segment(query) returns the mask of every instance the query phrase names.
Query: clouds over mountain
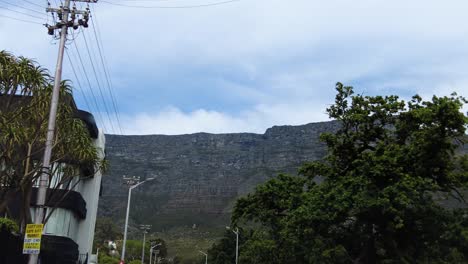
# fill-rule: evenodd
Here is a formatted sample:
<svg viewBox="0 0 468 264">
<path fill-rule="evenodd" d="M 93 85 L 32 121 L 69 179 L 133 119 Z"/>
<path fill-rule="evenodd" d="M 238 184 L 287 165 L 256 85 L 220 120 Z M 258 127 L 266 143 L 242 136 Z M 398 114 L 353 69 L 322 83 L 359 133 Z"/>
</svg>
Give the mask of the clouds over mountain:
<svg viewBox="0 0 468 264">
<path fill-rule="evenodd" d="M 321 1 L 243 0 L 232 4 L 200 9 L 138 9 L 124 8 L 101 3 L 95 5 L 107 57 L 110 64 L 116 95 L 128 133 L 157 133 L 176 134 L 201 131 L 210 132 L 260 132 L 275 124 L 297 124 L 326 119 L 325 107 L 333 102 L 334 84 L 338 81 L 355 86 L 357 92 L 368 94 L 398 94 L 406 98 L 416 93 L 429 96 L 433 94 L 446 95 L 453 91 L 468 95 L 466 71 L 468 67 L 468 29 L 464 10 L 468 10 L 468 2 L 460 0 L 445 2 L 432 0 L 426 1 L 343 0 Z M 37 58 L 52 68 L 56 52 L 50 45 L 44 32 L 37 33 L 38 28 L 26 27 L 21 23 L 0 20 L 0 46 L 19 54 Z M 131 2 L 131 4 L 158 5 L 185 5 L 195 0 L 175 0 L 160 2 Z M 11 35 L 21 29 L 31 33 Z M 83 48 L 83 41 L 78 34 L 77 44 Z M 65 71 L 72 80 L 71 71 Z"/>
</svg>

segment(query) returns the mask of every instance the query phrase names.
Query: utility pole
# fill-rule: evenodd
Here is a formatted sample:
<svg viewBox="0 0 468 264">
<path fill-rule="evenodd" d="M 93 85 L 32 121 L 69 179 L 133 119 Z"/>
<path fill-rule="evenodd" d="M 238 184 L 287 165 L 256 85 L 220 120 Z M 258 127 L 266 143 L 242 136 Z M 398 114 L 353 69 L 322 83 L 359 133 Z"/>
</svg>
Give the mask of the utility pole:
<svg viewBox="0 0 468 264">
<path fill-rule="evenodd" d="M 76 30 L 81 26 L 88 28 L 89 10 L 83 11 L 77 10 L 75 6 L 70 10 L 70 2 L 75 1 L 91 3 L 96 3 L 98 0 L 65 0 L 64 5 L 59 8 L 47 8 L 46 11 L 58 14 L 59 21 L 54 25 L 47 25 L 49 35 L 54 35 L 55 30 L 60 30 L 60 37 L 59 48 L 52 95 L 49 114 L 45 148 L 43 158 L 43 167 L 39 181 L 39 186 L 38 190 L 34 223 L 39 224 L 43 223 L 46 209 L 45 204 L 49 178 L 50 178 L 52 149 L 53 148 L 56 123 L 56 119 L 59 101 L 60 87 L 61 86 L 63 58 L 67 36 L 67 31 L 69 27 L 71 27 Z M 38 254 L 31 254 L 29 260 L 28 264 L 38 264 Z M 82 18 L 77 17 L 82 16 Z"/>
<path fill-rule="evenodd" d="M 236 251 L 235 260 L 235 264 L 238 264 L 239 246 L 239 230 L 236 226 L 236 230 L 234 231 L 233 229 L 233 231 L 236 235 Z"/>
<path fill-rule="evenodd" d="M 235 264 L 238 264 L 239 247 L 239 230 L 237 226 L 235 230 L 233 230 L 230 226 L 226 226 L 227 231 L 228 230 L 231 230 L 236 236 L 236 243 L 235 260 Z"/>
<path fill-rule="evenodd" d="M 124 236 L 122 246 L 121 259 L 120 263 L 125 263 L 126 242 L 127 238 L 127 231 L 128 227 L 129 215 L 131 200 L 131 194 L 133 189 L 148 181 L 154 180 L 156 178 L 149 178 L 145 180 L 140 182 L 140 177 L 128 177 L 124 176 L 123 179 L 125 180 L 127 185 L 130 185 L 129 189 L 127 205 L 125 223 L 124 232 Z"/>
<path fill-rule="evenodd" d="M 205 257 L 205 264 L 209 263 L 207 261 L 208 256 L 207 253 L 204 252 L 199 250 L 199 253 L 203 254 Z"/>
<path fill-rule="evenodd" d="M 145 237 L 148 232 L 151 228 L 151 225 L 140 225 L 140 229 L 142 229 L 143 233 L 143 239 L 142 254 L 141 263 L 144 264 L 145 250 Z"/>
<path fill-rule="evenodd" d="M 155 247 L 163 245 L 161 244 L 163 243 L 159 243 L 153 246 L 151 246 L 150 251 L 150 259 L 149 264 L 152 264 L 152 260 L 153 250 Z M 157 257 L 157 254 L 156 255 Z"/>
</svg>

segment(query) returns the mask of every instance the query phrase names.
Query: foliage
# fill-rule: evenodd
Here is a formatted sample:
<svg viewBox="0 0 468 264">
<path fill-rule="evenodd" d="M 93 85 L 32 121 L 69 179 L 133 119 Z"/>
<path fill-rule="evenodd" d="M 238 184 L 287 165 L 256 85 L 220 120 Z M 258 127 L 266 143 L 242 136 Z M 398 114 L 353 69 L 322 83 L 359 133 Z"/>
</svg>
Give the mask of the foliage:
<svg viewBox="0 0 468 264">
<path fill-rule="evenodd" d="M 468 210 L 459 208 L 448 209 L 441 206 L 436 197 L 449 197 L 463 201 L 461 191 L 468 186 L 468 168 L 465 156 L 456 155 L 456 150 L 464 144 L 468 118 L 460 112 L 467 100 L 454 94 L 448 97 L 433 97 L 431 101 L 424 101 L 416 95 L 407 104 L 396 96 L 371 96 L 353 95 L 353 89 L 338 83 L 335 104 L 328 109 L 329 116 L 341 122 L 341 128 L 335 133 L 326 133 L 320 136 L 328 148 L 328 154 L 324 160 L 311 162 L 302 167 L 298 176 L 280 175 L 257 187 L 255 192 L 237 201 L 233 215 L 233 224 L 251 226 L 255 223 L 252 234 L 241 247 L 241 259 L 249 263 L 462 263 L 468 262 Z"/>
<path fill-rule="evenodd" d="M 173 263 L 176 264 L 180 264 L 181 262 L 179 257 L 177 256 L 176 255 L 173 259 Z"/>
<path fill-rule="evenodd" d="M 230 230 L 226 230 L 222 239 L 213 245 L 207 252 L 210 263 L 221 264 L 225 264 L 232 263 L 235 257 L 235 247 L 236 247 L 234 234 Z M 204 260 L 199 262 L 204 264 Z"/>
<path fill-rule="evenodd" d="M 12 220 L 7 218 L 0 218 L 0 230 L 4 230 L 3 229 L 9 232 L 15 232 L 15 233 L 19 231 L 18 225 Z"/>
<path fill-rule="evenodd" d="M 173 258 L 177 257 L 177 260 L 181 263 L 190 262 L 198 262 L 201 256 L 198 250 L 206 251 L 222 234 L 223 229 L 220 229 L 224 226 L 214 226 L 209 228 L 201 227 L 186 226 L 184 227 L 180 227 L 174 228 L 160 232 L 158 232 L 151 236 L 150 240 L 155 236 L 163 239 L 167 252 L 167 256 L 164 258 Z M 163 250 L 164 246 L 160 249 Z"/>
<path fill-rule="evenodd" d="M 20 218 L 15 220 L 19 223 L 31 223 L 29 204 L 33 182 L 37 180 L 42 170 L 42 154 L 44 150 L 50 101 L 53 85 L 53 79 L 45 69 L 39 66 L 33 61 L 23 57 L 16 57 L 2 50 L 0 56 L 0 105 L 0 183 L 8 188 L 1 189 L 0 196 L 0 213 L 9 212 L 8 205 L 11 200 L 18 192 L 22 196 L 22 208 Z M 83 122 L 76 118 L 72 106 L 71 88 L 65 80 L 61 85 L 60 96 L 60 101 L 57 114 L 56 131 L 51 161 L 52 169 L 50 177 L 59 173 L 63 175 L 60 180 L 55 181 L 56 185 L 50 185 L 52 181 L 49 181 L 50 194 L 55 195 L 54 190 L 59 187 L 64 188 L 73 188 L 71 178 L 80 175 L 82 166 L 95 166 L 99 168 L 101 162 L 97 151 Z"/>
<path fill-rule="evenodd" d="M 161 244 L 153 249 L 155 250 L 158 250 L 158 257 L 164 258 L 167 257 L 168 251 L 167 245 L 166 241 L 160 238 L 149 238 L 147 242 L 147 247 L 151 247 L 149 246 L 154 245 Z M 149 253 L 149 248 L 148 250 L 148 255 Z"/>
<path fill-rule="evenodd" d="M 114 241 L 122 239 L 123 237 L 122 233 L 120 229 L 111 218 L 104 217 L 101 217 L 97 218 L 96 223 L 93 244 L 94 244 L 93 248 L 95 249 L 99 247 L 100 248 L 104 247 L 104 242 L 110 240 L 110 241 Z"/>
<path fill-rule="evenodd" d="M 141 263 L 142 245 L 142 241 L 134 240 L 127 240 L 126 242 L 126 246 L 125 257 L 126 261 L 139 260 L 140 260 Z M 149 251 L 149 245 L 146 245 L 145 250 L 146 253 L 150 252 Z"/>
<path fill-rule="evenodd" d="M 121 261 L 118 258 L 112 257 L 108 255 L 100 253 L 99 256 L 98 263 L 101 264 L 117 264 Z"/>
<path fill-rule="evenodd" d="M 142 241 L 136 240 L 127 240 L 126 245 L 126 250 L 125 257 L 126 261 L 140 261 L 141 264 L 142 245 Z M 152 244 L 156 244 L 161 243 L 161 246 L 156 247 L 154 250 L 159 250 L 157 256 L 163 258 L 167 257 L 167 249 L 165 241 L 161 239 L 157 238 L 154 239 L 148 239 L 145 244 L 145 262 L 150 260 L 149 259 L 150 251 L 150 247 Z"/>
</svg>

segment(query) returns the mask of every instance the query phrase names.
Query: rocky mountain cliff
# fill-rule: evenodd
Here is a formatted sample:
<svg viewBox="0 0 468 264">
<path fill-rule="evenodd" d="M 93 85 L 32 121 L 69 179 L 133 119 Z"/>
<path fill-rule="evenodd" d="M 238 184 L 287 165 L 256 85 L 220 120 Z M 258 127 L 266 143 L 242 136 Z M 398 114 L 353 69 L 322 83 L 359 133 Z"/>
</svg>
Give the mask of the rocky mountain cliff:
<svg viewBox="0 0 468 264">
<path fill-rule="evenodd" d="M 133 224 L 153 224 L 153 230 L 182 226 L 200 225 L 205 226 L 223 226 L 229 223 L 230 211 L 236 198 L 249 192 L 258 184 L 280 173 L 296 173 L 298 167 L 306 161 L 315 160 L 323 157 L 325 153 L 324 145 L 319 141 L 319 135 L 324 132 L 337 130 L 337 122 L 323 122 L 297 126 L 276 126 L 269 129 L 263 134 L 242 133 L 228 134 L 215 134 L 201 133 L 171 136 L 159 135 L 137 136 L 122 136 L 110 135 L 106 136 L 106 152 L 110 167 L 103 179 L 103 195 L 99 203 L 99 215 L 113 218 L 119 223 L 123 223 L 127 198 L 127 187 L 123 183 L 122 176 L 138 176 L 142 179 L 156 177 L 156 180 L 146 183 L 135 189 L 132 194 L 132 207 L 130 218 Z"/>
</svg>

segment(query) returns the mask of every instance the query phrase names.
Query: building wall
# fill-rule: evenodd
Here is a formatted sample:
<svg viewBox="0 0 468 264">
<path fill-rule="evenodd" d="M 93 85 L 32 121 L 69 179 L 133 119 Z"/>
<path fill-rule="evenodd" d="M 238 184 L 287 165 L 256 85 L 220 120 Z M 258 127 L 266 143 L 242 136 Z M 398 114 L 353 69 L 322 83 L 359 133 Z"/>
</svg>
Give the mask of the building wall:
<svg viewBox="0 0 468 264">
<path fill-rule="evenodd" d="M 86 215 L 85 219 L 81 219 L 71 210 L 60 208 L 55 209 L 49 219 L 44 228 L 44 234 L 47 235 L 67 237 L 71 239 L 78 244 L 79 255 L 88 255 L 91 259 L 95 227 L 102 176 L 101 170 L 96 170 L 94 177 L 86 178 L 82 178 L 75 186 L 74 184 L 78 179 L 78 177 L 73 178 L 70 186 L 74 186 L 73 191 L 79 192 L 86 203 Z M 105 137 L 101 130 L 97 139 L 94 140 L 94 146 L 98 149 L 99 157 L 104 160 L 105 156 Z M 60 182 L 61 175 L 57 174 L 52 178 L 51 186 L 56 186 L 58 182 Z M 33 219 L 37 208 L 32 207 L 31 212 Z M 47 214 L 53 209 L 49 208 L 47 210 Z M 60 190 L 65 186 L 59 186 Z"/>
<path fill-rule="evenodd" d="M 82 181 L 79 190 L 78 190 L 86 201 L 87 212 L 86 219 L 78 223 L 78 229 L 79 231 L 77 235 L 76 242 L 78 243 L 79 247 L 80 254 L 84 254 L 88 253 L 90 256 L 92 253 L 92 249 L 98 205 L 99 197 L 102 175 L 101 171 L 97 170 L 93 178 L 87 179 Z M 98 137 L 94 142 L 95 146 L 99 151 L 100 158 L 103 159 L 105 158 L 104 148 L 105 150 L 105 136 L 101 130 Z"/>
<path fill-rule="evenodd" d="M 79 220 L 74 213 L 66 209 L 56 208 L 49 219 L 44 229 L 44 234 L 51 235 L 68 237 L 76 241 L 78 225 L 79 225 Z"/>
</svg>

